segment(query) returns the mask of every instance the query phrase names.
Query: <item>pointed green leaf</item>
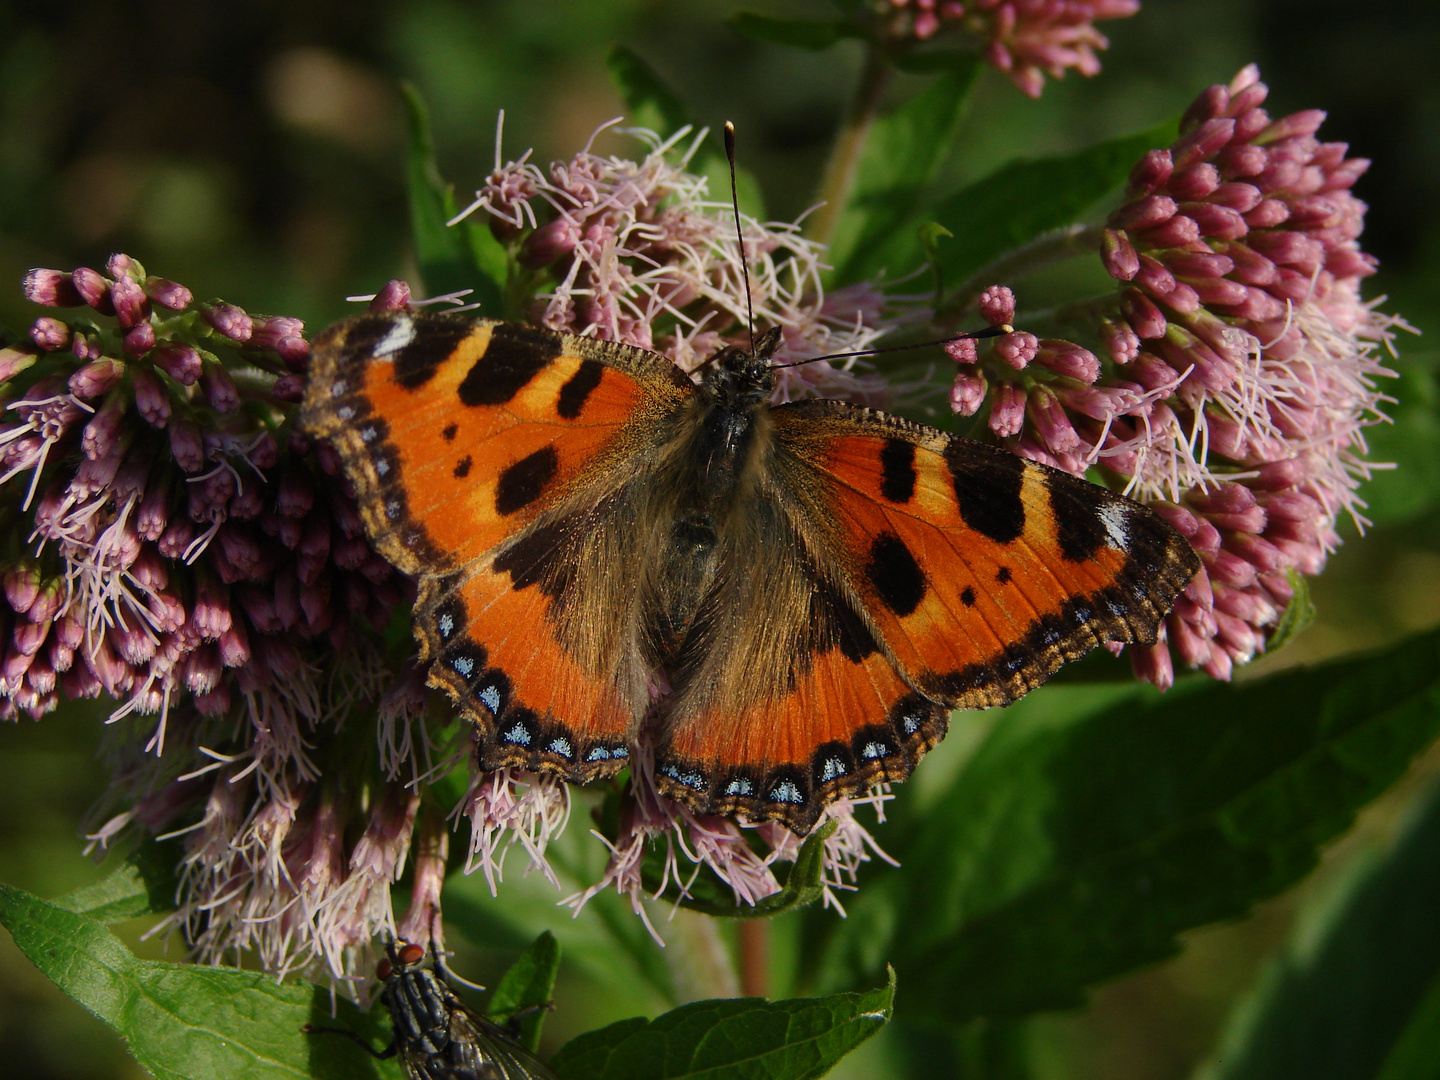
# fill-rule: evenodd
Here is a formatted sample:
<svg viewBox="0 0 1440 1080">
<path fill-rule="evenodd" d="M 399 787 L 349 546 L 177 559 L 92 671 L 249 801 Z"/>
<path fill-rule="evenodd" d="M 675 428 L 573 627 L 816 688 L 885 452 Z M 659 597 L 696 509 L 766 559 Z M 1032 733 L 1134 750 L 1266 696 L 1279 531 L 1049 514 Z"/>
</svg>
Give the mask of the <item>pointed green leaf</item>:
<svg viewBox="0 0 1440 1080">
<path fill-rule="evenodd" d="M 1292 599 L 1281 616 L 1267 644 L 1267 652 L 1273 653 L 1283 647 L 1316 620 L 1317 612 L 1311 599 L 1307 579 L 1292 567 L 1286 570 L 1287 581 L 1293 590 Z"/>
<path fill-rule="evenodd" d="M 121 1034 L 139 1063 L 158 1080 L 293 1080 L 312 1076 L 330 1078 L 400 1076 L 396 1063 L 377 1063 L 346 1038 L 302 1034 L 301 1024 L 334 1025 L 368 1036 L 376 1047 L 384 1044 L 376 1021 L 341 999 L 331 1020 L 329 991 L 303 983 L 277 984 L 273 977 L 256 973 L 138 959 L 102 924 L 0 884 L 0 918 L 20 948 L 58 987 Z"/>
<path fill-rule="evenodd" d="M 859 993 L 841 993 L 829 997 L 771 1002 L 755 998 L 695 1002 L 651 1020 L 630 1019 L 578 1037 L 562 1048 L 551 1061 L 551 1067 L 562 1080 L 806 1080 L 822 1076 L 844 1055 L 884 1026 L 891 1014 L 894 994 L 893 972 L 886 987 Z"/>
<path fill-rule="evenodd" d="M 1146 132 L 1102 142 L 1073 153 L 1007 164 L 983 179 L 941 200 L 925 215 L 949 228 L 955 236 L 939 248 L 947 285 L 954 286 L 1001 255 L 1049 231 L 1075 223 L 1096 201 L 1118 187 L 1145 151 L 1168 145 L 1174 138 L 1178 123 L 1169 121 Z M 891 268 L 900 272 L 906 268 L 897 264 Z"/>
<path fill-rule="evenodd" d="M 1202 1080 L 1366 1080 L 1419 1080 L 1440 1075 L 1440 892 L 1440 792 L 1432 786 L 1393 845 L 1368 849 L 1302 913 L 1291 941 L 1265 971 L 1255 992 L 1235 1010 L 1214 1061 L 1200 1073 Z"/>
<path fill-rule="evenodd" d="M 151 895 L 143 877 L 135 865 L 125 864 L 100 881 L 82 887 L 52 901 L 57 908 L 77 914 L 82 914 L 103 924 L 119 922 L 154 911 Z"/>
<path fill-rule="evenodd" d="M 1163 697 L 1143 688 L 1072 686 L 1038 692 L 1008 711 L 908 840 L 885 844 L 903 865 L 849 905 L 862 939 L 850 943 L 862 970 L 873 970 L 877 955 L 893 957 L 920 1017 L 951 1022 L 1075 1004 L 1087 985 L 1173 954 L 1183 930 L 1237 914 L 1292 883 L 1314 866 L 1319 847 L 1348 826 L 1357 810 L 1395 780 L 1440 730 L 1440 633 L 1427 633 L 1372 657 L 1331 663 L 1232 686 L 1191 679 Z M 863 906 L 895 905 L 883 921 Z"/>
<path fill-rule="evenodd" d="M 732 29 L 748 38 L 815 51 L 823 50 L 848 37 L 859 37 L 863 34 L 854 24 L 844 21 L 822 21 L 782 19 L 741 11 L 725 20 Z"/>
<path fill-rule="evenodd" d="M 401 86 L 408 117 L 407 172 L 412 231 L 416 257 L 426 293 L 433 296 L 472 288 L 471 301 L 478 303 L 482 313 L 497 317 L 504 316 L 503 287 L 507 277 L 507 256 L 501 244 L 492 236 L 481 215 L 448 226 L 457 211 L 452 187 L 441 178 L 435 156 L 427 108 L 417 89 L 407 83 Z"/>
<path fill-rule="evenodd" d="M 836 268 L 834 282 L 844 285 L 885 270 L 904 273 L 922 258 L 917 229 L 930 214 L 921 214 L 921 200 L 949 151 L 980 65 L 976 59 L 968 63 L 943 72 L 928 88 L 872 126 L 858 166 L 849 204 L 841 209 L 830 242 L 830 260 Z"/>
<path fill-rule="evenodd" d="M 520 1031 L 519 1041 L 533 1052 L 537 1050 L 545 1011 L 550 1007 L 560 960 L 560 949 L 555 937 L 548 931 L 540 935 L 521 958 L 515 962 L 496 985 L 487 1009 L 487 1017 L 502 1027 L 518 1017 Z"/>
</svg>

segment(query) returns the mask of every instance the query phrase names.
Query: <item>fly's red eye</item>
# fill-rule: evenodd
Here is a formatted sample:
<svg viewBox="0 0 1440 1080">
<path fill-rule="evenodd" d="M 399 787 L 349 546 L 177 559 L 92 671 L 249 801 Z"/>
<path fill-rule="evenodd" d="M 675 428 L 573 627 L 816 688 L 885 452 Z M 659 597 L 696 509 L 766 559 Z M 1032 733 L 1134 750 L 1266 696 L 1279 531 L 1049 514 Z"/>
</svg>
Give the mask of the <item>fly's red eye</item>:
<svg viewBox="0 0 1440 1080">
<path fill-rule="evenodd" d="M 409 965 L 417 963 L 423 959 L 425 955 L 425 950 L 422 946 L 415 944 L 407 944 L 398 951 L 397 957 L 402 964 Z"/>
<path fill-rule="evenodd" d="M 377 978 L 382 981 L 388 980 L 392 972 L 392 965 L 388 959 L 382 959 L 377 963 L 376 970 Z"/>
</svg>

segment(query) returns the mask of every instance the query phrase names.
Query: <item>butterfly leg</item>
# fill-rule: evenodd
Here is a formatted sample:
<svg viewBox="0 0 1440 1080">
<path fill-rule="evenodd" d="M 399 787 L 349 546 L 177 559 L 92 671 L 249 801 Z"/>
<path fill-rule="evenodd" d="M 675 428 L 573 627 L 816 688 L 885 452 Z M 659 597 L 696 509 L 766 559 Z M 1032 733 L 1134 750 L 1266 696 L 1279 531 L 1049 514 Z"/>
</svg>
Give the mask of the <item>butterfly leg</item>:
<svg viewBox="0 0 1440 1080">
<path fill-rule="evenodd" d="M 344 1028 L 325 1026 L 317 1026 L 306 1023 L 300 1029 L 304 1034 L 311 1035 L 321 1033 L 333 1033 L 347 1037 L 376 1059 L 384 1060 L 395 1056 L 397 1052 L 397 1043 L 393 1040 L 384 1050 L 376 1051 L 362 1038 L 354 1032 Z"/>
</svg>

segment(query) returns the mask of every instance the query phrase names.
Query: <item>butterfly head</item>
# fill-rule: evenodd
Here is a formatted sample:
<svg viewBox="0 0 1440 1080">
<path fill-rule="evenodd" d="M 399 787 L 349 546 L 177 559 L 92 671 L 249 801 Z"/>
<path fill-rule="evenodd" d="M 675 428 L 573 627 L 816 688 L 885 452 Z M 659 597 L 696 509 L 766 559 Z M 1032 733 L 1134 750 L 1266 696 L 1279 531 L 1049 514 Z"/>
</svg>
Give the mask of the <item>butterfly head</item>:
<svg viewBox="0 0 1440 1080">
<path fill-rule="evenodd" d="M 780 327 L 770 327 L 757 338 L 752 349 L 734 346 L 721 350 L 707 362 L 701 392 L 717 402 L 732 406 L 754 406 L 768 399 L 773 388 L 774 378 L 771 358 L 780 344 L 782 332 Z"/>
</svg>

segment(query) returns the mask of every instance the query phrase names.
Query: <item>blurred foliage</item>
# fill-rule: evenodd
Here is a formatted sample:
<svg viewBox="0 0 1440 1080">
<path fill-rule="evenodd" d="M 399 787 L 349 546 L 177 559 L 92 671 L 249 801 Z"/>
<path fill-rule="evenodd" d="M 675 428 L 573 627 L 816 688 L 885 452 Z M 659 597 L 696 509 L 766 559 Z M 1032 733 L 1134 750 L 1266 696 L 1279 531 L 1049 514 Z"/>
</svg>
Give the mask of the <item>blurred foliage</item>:
<svg viewBox="0 0 1440 1080">
<path fill-rule="evenodd" d="M 560 6 L 514 0 L 100 4 L 6 5 L 0 14 L 0 277 L 15 284 L 29 266 L 101 265 L 112 250 L 130 250 L 153 269 L 262 311 L 300 315 L 316 328 L 348 309 L 343 298 L 416 271 L 428 253 L 410 251 L 402 81 L 412 82 L 429 105 L 438 164 L 462 203 L 494 164 L 497 110 L 504 109 L 507 157 L 533 145 L 540 162 L 568 155 L 625 106 L 609 81 L 618 42 L 655 71 L 697 123 L 737 122 L 743 167 L 757 179 L 770 215 L 791 219 L 807 206 L 860 59 L 851 42 L 818 53 L 743 39 L 721 22 L 735 10 L 696 0 L 581 0 Z M 1369 290 L 1430 336 L 1401 339 L 1390 426 L 1373 431 L 1374 458 L 1399 464 L 1367 487 L 1374 526 L 1363 542 L 1346 544 L 1312 588 L 1319 619 L 1281 654 L 1255 663 L 1240 679 L 1371 648 L 1440 622 L 1440 361 L 1440 218 L 1422 211 L 1440 196 L 1440 9 L 1402 0 L 1364 7 L 1335 0 L 1147 0 L 1139 17 L 1105 25 L 1112 44 L 1098 79 L 1051 82 L 1037 104 L 987 69 L 956 124 L 958 153 L 917 163 L 951 188 L 980 183 L 1001 164 L 1066 156 L 1166 121 L 1201 88 L 1256 60 L 1272 90 L 1272 112 L 1320 106 L 1331 114 L 1323 133 L 1378 163 L 1356 188 L 1371 207 L 1364 243 L 1383 263 Z M 1088 1007 L 1020 1022 L 983 1021 L 959 1031 L 896 1023 L 845 1060 L 834 1074 L 1165 1080 L 1187 1076 L 1210 1055 L 1231 1012 L 1290 933 L 1297 906 L 1312 909 L 1229 1030 L 1344 1034 L 1308 1004 L 1316 994 L 1355 1017 L 1326 979 L 1363 994 L 1387 969 L 1362 970 L 1356 956 L 1392 947 L 1383 931 L 1402 914 L 1423 929 L 1431 885 L 1421 852 L 1434 850 L 1433 751 L 1329 849 L 1318 872 L 1243 920 L 1184 934 L 1177 958 L 1091 991 Z M 446 916 L 468 941 L 453 966 L 480 979 L 497 978 L 542 929 L 553 928 L 565 954 L 546 1040 L 551 1048 L 594 1027 L 724 992 L 711 965 L 735 929 L 680 912 L 664 927 L 669 946 L 662 955 L 615 896 L 599 896 L 580 920 L 557 919 L 552 887 L 514 873 L 497 904 L 477 878 L 453 881 Z M 105 774 L 91 755 L 97 710 L 76 709 L 0 731 L 0 880 L 52 897 L 103 877 L 74 836 Z M 112 1033 L 72 1005 L 4 938 L 0 942 L 0 1057 L 12 1074 L 39 1080 L 143 1075 Z M 1414 953 L 1390 1029 L 1354 1070 L 1296 1070 L 1305 1076 L 1421 1075 L 1436 1013 L 1433 956 Z M 893 833 L 898 850 L 930 810 L 965 792 L 956 775 L 970 753 L 999 754 L 987 736 L 1005 717 L 967 717 L 911 783 Z M 789 913 L 768 923 L 775 998 L 820 989 L 827 973 L 803 970 L 813 935 L 834 932 L 833 912 Z M 904 173 L 876 196 L 878 211 L 846 225 L 854 259 L 904 215 Z M 881 864 L 870 866 L 844 933 L 864 942 L 883 898 L 906 880 Z M 581 828 L 570 829 L 555 856 L 578 880 L 593 874 L 603 853 Z M 1020 740 L 1055 707 L 1059 686 L 1031 697 L 1006 740 Z M 781 18 L 826 18 L 831 5 L 797 1 L 745 5 Z M 0 289 L 0 322 L 20 329 L 33 317 L 15 287 Z M 113 927 L 145 964 L 161 954 L 135 919 Z M 897 101 L 934 82 L 909 76 L 896 83 Z M 904 917 L 921 924 L 939 915 L 920 903 Z M 1285 1074 L 1237 1062 L 1233 1076 Z M 1220 915 L 1240 917 L 1251 894 Z"/>
</svg>

